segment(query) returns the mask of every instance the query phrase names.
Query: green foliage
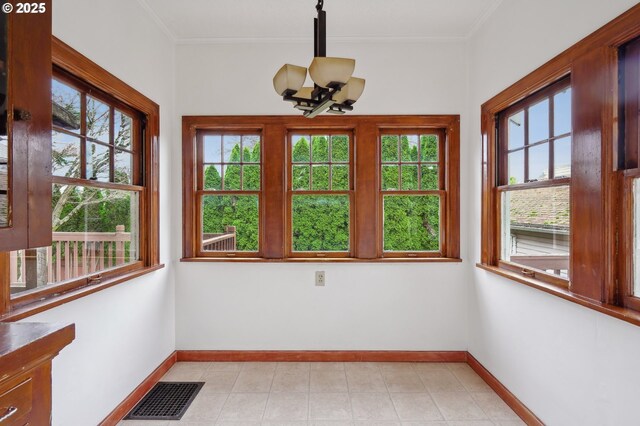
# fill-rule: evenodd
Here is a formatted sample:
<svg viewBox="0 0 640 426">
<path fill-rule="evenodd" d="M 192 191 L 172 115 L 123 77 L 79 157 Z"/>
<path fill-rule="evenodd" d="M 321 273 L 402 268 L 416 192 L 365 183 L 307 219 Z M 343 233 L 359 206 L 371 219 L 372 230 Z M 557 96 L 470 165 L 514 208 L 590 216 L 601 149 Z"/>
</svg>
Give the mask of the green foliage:
<svg viewBox="0 0 640 426">
<path fill-rule="evenodd" d="M 349 251 L 349 198 L 345 195 L 296 195 L 292 196 L 293 251 Z"/>
<path fill-rule="evenodd" d="M 292 162 L 310 162 L 310 148 L 309 143 L 306 138 L 303 137 L 298 140 L 294 146 L 292 153 Z"/>
<path fill-rule="evenodd" d="M 236 249 L 239 251 L 258 251 L 258 228 L 259 224 L 258 217 L 258 196 L 252 195 L 208 195 L 203 197 L 203 233 L 207 239 L 206 234 L 225 234 L 227 226 L 236 226 Z"/>
<path fill-rule="evenodd" d="M 439 251 L 439 198 L 435 196 L 404 196 L 384 196 L 384 250 L 389 251 Z"/>
</svg>

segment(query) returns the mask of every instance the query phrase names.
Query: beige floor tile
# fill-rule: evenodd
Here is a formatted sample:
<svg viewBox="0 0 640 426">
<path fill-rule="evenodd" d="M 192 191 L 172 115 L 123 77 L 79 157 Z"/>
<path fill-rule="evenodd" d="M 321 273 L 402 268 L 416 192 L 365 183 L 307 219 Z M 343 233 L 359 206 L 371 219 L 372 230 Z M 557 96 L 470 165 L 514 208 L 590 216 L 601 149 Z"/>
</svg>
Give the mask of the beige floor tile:
<svg viewBox="0 0 640 426">
<path fill-rule="evenodd" d="M 458 367 L 451 370 L 459 381 L 460 381 L 467 391 L 472 392 L 493 392 L 493 391 L 480 376 L 478 376 L 467 364 L 466 368 L 462 367 Z"/>
<path fill-rule="evenodd" d="M 353 422 L 349 421 L 309 421 L 307 426 L 353 426 Z"/>
<path fill-rule="evenodd" d="M 506 420 L 510 421 L 515 420 L 519 420 L 519 418 L 507 404 L 496 394 L 492 392 L 484 392 L 480 393 L 471 393 L 471 395 L 478 405 L 491 420 L 498 421 Z"/>
<path fill-rule="evenodd" d="M 116 425 L 119 426 L 167 426 L 169 422 L 165 421 L 140 420 L 122 420 Z"/>
<path fill-rule="evenodd" d="M 318 371 L 313 369 L 310 373 L 310 392 L 330 392 L 348 392 L 345 371 Z"/>
<path fill-rule="evenodd" d="M 385 362 L 381 363 L 376 363 L 383 374 L 389 372 L 396 372 L 400 373 L 415 372 L 414 367 L 415 363 L 395 362 Z"/>
<path fill-rule="evenodd" d="M 268 421 L 260 423 L 261 426 L 308 426 L 308 423 L 305 421 Z"/>
<path fill-rule="evenodd" d="M 319 420 L 338 420 L 342 421 L 351 419 L 352 417 L 351 405 L 348 393 L 311 393 L 309 403 L 309 419 L 314 421 Z"/>
<path fill-rule="evenodd" d="M 227 393 L 231 392 L 239 374 L 239 371 L 221 371 L 209 370 L 204 372 L 201 378 L 205 383 L 201 391 L 207 393 Z"/>
<path fill-rule="evenodd" d="M 495 426 L 526 426 L 526 424 L 523 420 L 519 419 L 518 420 L 504 421 L 499 421 L 495 422 Z"/>
<path fill-rule="evenodd" d="M 274 362 L 245 362 L 242 367 L 243 371 L 275 371 L 277 367 L 278 363 Z"/>
<path fill-rule="evenodd" d="M 377 369 L 347 369 L 346 372 L 347 381 L 350 392 L 386 392 L 387 390 L 383 377 Z"/>
<path fill-rule="evenodd" d="M 309 371 L 299 370 L 282 370 L 278 369 L 275 374 L 270 392 L 309 392 L 310 375 Z"/>
<path fill-rule="evenodd" d="M 494 423 L 490 421 L 486 420 L 483 420 L 479 421 L 453 421 L 447 422 L 448 426 L 494 426 Z"/>
<path fill-rule="evenodd" d="M 246 421 L 260 421 L 262 419 L 269 395 L 268 393 L 231 393 L 223 407 L 219 419 L 227 421 L 231 420 Z"/>
<path fill-rule="evenodd" d="M 448 369 L 439 369 L 441 370 L 421 371 L 419 375 L 428 391 L 431 392 L 464 391 L 466 390 L 453 373 Z"/>
<path fill-rule="evenodd" d="M 485 414 L 475 402 L 469 393 L 465 392 L 440 392 L 431 394 L 436 404 L 447 421 L 454 420 L 489 420 Z"/>
<path fill-rule="evenodd" d="M 274 375 L 274 371 L 264 370 L 243 370 L 239 374 L 234 386 L 232 392 L 237 393 L 260 392 L 269 392 L 270 390 Z"/>
<path fill-rule="evenodd" d="M 181 420 L 187 422 L 214 422 L 218 417 L 223 406 L 228 398 L 228 394 L 218 394 L 216 393 L 208 394 L 200 392 L 189 407 Z"/>
<path fill-rule="evenodd" d="M 294 372 L 304 371 L 308 372 L 310 369 L 310 362 L 281 362 L 277 364 L 276 370 L 279 372 L 282 371 L 290 371 Z"/>
<path fill-rule="evenodd" d="M 426 392 L 426 388 L 418 375 L 413 371 L 390 371 L 384 372 L 383 370 L 383 376 L 389 392 Z"/>
<path fill-rule="evenodd" d="M 219 421 L 214 424 L 217 426 L 262 426 L 262 422 L 241 421 Z M 182 422 L 177 425 L 182 426 Z"/>
<path fill-rule="evenodd" d="M 271 393 L 267 404 L 264 416 L 264 421 L 299 421 L 308 419 L 309 397 L 308 393 Z"/>
<path fill-rule="evenodd" d="M 398 416 L 402 421 L 416 420 L 421 421 L 426 421 L 445 420 L 430 396 L 428 393 L 394 393 L 390 395 Z"/>
<path fill-rule="evenodd" d="M 211 362 L 209 367 L 207 371 L 235 371 L 239 372 L 242 368 L 244 363 L 240 362 Z"/>
<path fill-rule="evenodd" d="M 401 425 L 404 426 L 448 426 L 449 424 L 448 422 L 444 421 L 414 421 L 410 421 L 408 422 L 402 422 Z"/>
<path fill-rule="evenodd" d="M 372 421 L 368 420 L 370 421 L 358 421 L 354 422 L 354 426 L 401 426 L 401 423 L 397 421 Z"/>
<path fill-rule="evenodd" d="M 310 371 L 344 371 L 345 367 L 345 363 L 339 362 L 310 362 Z"/>
<path fill-rule="evenodd" d="M 344 367 L 345 371 L 353 371 L 357 372 L 368 371 L 375 371 L 379 372 L 380 371 L 378 363 L 372 362 L 352 362 L 348 363 L 344 363 Z"/>
<path fill-rule="evenodd" d="M 421 363 L 414 363 L 414 370 L 419 374 L 427 372 L 446 370 L 449 370 L 447 363 L 433 362 L 425 362 Z"/>
<path fill-rule="evenodd" d="M 200 380 L 203 374 L 209 368 L 209 363 L 187 362 L 181 362 L 176 364 L 162 377 L 161 381 L 196 381 Z"/>
<path fill-rule="evenodd" d="M 388 393 L 352 393 L 350 395 L 354 419 L 357 421 L 396 421 L 398 420 L 395 409 Z"/>
</svg>

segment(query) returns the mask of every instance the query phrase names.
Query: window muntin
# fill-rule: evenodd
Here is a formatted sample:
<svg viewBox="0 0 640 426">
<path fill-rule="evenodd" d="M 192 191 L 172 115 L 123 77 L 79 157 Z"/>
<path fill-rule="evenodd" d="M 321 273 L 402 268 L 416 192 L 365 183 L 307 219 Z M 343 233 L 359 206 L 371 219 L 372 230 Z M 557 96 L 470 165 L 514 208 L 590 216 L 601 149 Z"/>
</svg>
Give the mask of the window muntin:
<svg viewBox="0 0 640 426">
<path fill-rule="evenodd" d="M 569 276 L 571 142 L 571 87 L 567 78 L 511 107 L 499 115 L 500 131 L 498 142 L 500 156 L 498 174 L 499 178 L 500 228 L 500 259 L 506 267 L 525 271 L 533 270 L 538 271 L 538 278 L 549 276 L 550 281 L 567 285 Z"/>
<path fill-rule="evenodd" d="M 423 130 L 411 131 L 403 131 L 385 130 L 380 136 L 380 196 L 382 224 L 382 252 L 388 257 L 419 256 L 434 256 L 442 251 L 442 240 L 443 206 L 446 195 L 444 188 L 444 132 Z"/>
<path fill-rule="evenodd" d="M 633 247 L 632 258 L 634 282 L 633 283 L 633 296 L 640 297 L 640 178 L 634 179 L 633 188 L 634 211 L 633 218 L 634 222 L 633 235 Z"/>
<path fill-rule="evenodd" d="M 291 131 L 289 135 L 290 170 L 288 182 L 290 238 L 289 250 L 291 256 L 311 256 L 344 257 L 350 255 L 351 247 L 353 198 L 352 153 L 352 134 L 342 132 L 326 132 L 318 131 L 314 133 Z"/>
<path fill-rule="evenodd" d="M 55 74 L 52 80 L 52 220 L 53 244 L 48 247 L 10 252 L 10 288 L 12 297 L 22 297 L 64 284 L 79 282 L 89 276 L 109 275 L 136 265 L 141 266 L 140 223 L 144 187 L 135 184 L 141 182 L 141 127 L 139 114 L 106 95 L 94 93 L 96 89 L 65 75 Z M 118 113 L 124 124 L 113 121 L 114 112 Z M 121 141 L 125 138 L 129 141 L 125 145 Z"/>
<path fill-rule="evenodd" d="M 260 215 L 261 181 L 261 135 L 256 132 L 203 132 L 198 134 L 199 152 L 199 219 L 201 223 L 200 242 L 200 250 L 204 253 L 245 256 L 254 255 L 260 251 Z"/>
</svg>

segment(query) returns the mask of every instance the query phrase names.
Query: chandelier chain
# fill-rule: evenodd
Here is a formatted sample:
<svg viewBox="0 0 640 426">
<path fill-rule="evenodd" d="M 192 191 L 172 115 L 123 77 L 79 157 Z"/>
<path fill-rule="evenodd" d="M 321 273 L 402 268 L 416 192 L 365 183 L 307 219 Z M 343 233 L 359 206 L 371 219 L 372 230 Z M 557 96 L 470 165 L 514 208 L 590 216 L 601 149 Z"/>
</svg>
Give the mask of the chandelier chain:
<svg viewBox="0 0 640 426">
<path fill-rule="evenodd" d="M 316 6 L 317 11 L 320 12 L 323 8 L 324 0 L 318 0 L 318 2 Z"/>
</svg>

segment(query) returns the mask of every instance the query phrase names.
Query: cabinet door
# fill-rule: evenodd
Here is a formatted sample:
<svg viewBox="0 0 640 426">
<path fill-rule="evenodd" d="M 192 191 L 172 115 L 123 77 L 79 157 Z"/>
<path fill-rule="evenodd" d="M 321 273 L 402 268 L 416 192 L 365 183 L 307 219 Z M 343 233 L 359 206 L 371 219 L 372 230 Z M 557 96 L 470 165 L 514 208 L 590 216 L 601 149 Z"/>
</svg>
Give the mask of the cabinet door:
<svg viewBox="0 0 640 426">
<path fill-rule="evenodd" d="M 43 13 L 5 13 L 0 13 L 0 251 L 39 247 L 51 244 L 51 27 L 51 1 L 44 1 L 45 8 Z"/>
</svg>

